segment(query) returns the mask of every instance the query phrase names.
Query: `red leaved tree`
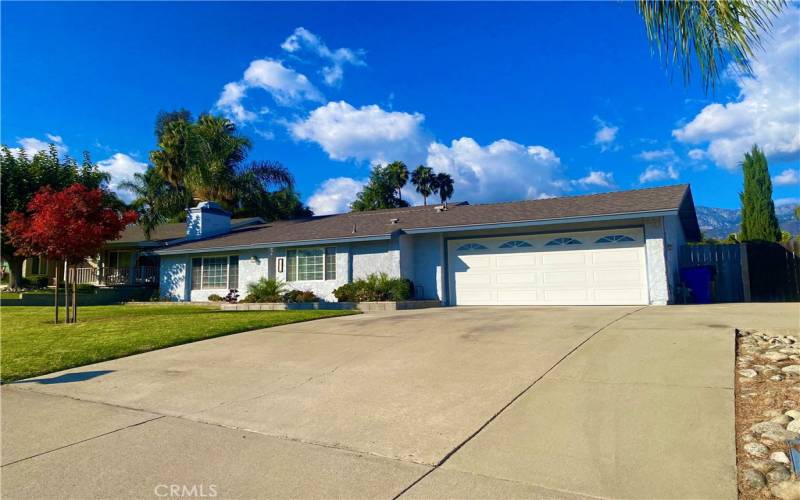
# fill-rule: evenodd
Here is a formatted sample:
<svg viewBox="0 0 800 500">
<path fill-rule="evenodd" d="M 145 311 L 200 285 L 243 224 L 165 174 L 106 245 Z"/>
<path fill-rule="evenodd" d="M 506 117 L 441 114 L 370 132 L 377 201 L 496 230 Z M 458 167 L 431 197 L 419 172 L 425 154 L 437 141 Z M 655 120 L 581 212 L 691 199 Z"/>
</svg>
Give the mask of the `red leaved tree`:
<svg viewBox="0 0 800 500">
<path fill-rule="evenodd" d="M 132 211 L 121 213 L 105 205 L 103 192 L 99 189 L 90 189 L 81 184 L 75 184 L 57 193 L 48 186 L 41 189 L 27 205 L 27 213 L 15 212 L 10 213 L 5 229 L 8 233 L 9 240 L 17 249 L 16 254 L 26 256 L 43 255 L 52 260 L 63 261 L 73 267 L 90 257 L 97 255 L 106 241 L 117 239 L 126 225 L 136 221 L 136 213 Z M 73 281 L 73 304 L 72 321 L 76 320 L 76 285 Z M 57 296 L 58 290 L 58 274 L 56 280 L 56 322 L 58 306 Z M 69 313 L 66 322 L 70 322 Z"/>
</svg>

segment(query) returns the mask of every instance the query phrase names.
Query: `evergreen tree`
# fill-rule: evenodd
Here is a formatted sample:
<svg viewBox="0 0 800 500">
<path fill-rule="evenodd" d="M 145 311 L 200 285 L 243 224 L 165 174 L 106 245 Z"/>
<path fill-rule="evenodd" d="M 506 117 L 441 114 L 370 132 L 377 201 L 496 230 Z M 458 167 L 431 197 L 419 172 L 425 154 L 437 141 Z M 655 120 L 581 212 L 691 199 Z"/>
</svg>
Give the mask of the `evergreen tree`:
<svg viewBox="0 0 800 500">
<path fill-rule="evenodd" d="M 772 185 L 768 169 L 767 160 L 763 152 L 758 146 L 754 145 L 751 151 L 745 154 L 745 158 L 743 164 L 744 190 L 740 195 L 742 208 L 741 241 L 761 241 L 778 242 L 781 238 L 781 232 L 775 212 L 774 204 L 772 198 Z"/>
<path fill-rule="evenodd" d="M 397 196 L 397 179 L 387 167 L 376 165 L 372 170 L 369 181 L 357 195 L 351 206 L 353 211 L 365 211 L 381 209 L 404 207 L 408 206 L 408 203 Z"/>
</svg>

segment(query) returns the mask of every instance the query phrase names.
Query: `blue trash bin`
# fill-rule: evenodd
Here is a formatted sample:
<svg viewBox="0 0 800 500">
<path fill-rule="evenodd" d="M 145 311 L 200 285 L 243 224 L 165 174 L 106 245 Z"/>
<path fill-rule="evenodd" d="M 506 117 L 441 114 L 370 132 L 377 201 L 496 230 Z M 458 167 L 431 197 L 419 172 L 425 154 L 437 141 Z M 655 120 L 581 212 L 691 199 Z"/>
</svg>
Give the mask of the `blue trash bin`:
<svg viewBox="0 0 800 500">
<path fill-rule="evenodd" d="M 703 304 L 707 304 L 712 302 L 712 281 L 714 268 L 710 266 L 701 266 L 699 267 L 685 268 L 681 269 L 680 274 L 683 283 L 691 290 L 694 303 Z"/>
</svg>

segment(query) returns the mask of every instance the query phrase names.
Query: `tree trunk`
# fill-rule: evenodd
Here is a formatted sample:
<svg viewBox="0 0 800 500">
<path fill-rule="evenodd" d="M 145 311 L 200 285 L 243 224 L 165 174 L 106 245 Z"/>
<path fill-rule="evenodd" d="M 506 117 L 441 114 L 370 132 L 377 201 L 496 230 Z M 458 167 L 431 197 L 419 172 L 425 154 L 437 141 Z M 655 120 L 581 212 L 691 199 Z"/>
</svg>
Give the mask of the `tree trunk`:
<svg viewBox="0 0 800 500">
<path fill-rule="evenodd" d="M 72 301 L 72 322 L 75 323 L 77 322 L 77 265 L 73 267 L 73 278 Z"/>
<path fill-rule="evenodd" d="M 64 286 L 65 290 L 64 295 L 65 305 L 64 303 L 65 311 L 65 323 L 70 323 L 69 304 L 69 295 L 68 291 L 69 275 L 67 262 L 65 260 L 64 265 Z"/>
<path fill-rule="evenodd" d="M 58 324 L 59 316 L 58 291 L 59 293 L 59 269 L 56 264 L 55 273 L 55 279 L 54 298 L 55 320 L 55 324 Z"/>
<path fill-rule="evenodd" d="M 22 276 L 22 272 L 24 261 L 24 257 L 12 255 L 7 258 L 9 269 L 9 284 L 8 282 L 9 289 L 14 290 L 21 288 Z"/>
</svg>

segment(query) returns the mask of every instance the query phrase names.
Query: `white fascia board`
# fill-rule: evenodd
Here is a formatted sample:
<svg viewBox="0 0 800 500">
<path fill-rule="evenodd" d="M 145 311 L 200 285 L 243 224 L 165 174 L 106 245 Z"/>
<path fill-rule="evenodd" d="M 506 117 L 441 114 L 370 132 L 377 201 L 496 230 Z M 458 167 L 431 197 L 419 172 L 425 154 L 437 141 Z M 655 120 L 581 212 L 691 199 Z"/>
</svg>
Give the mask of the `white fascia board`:
<svg viewBox="0 0 800 500">
<path fill-rule="evenodd" d="M 245 250 L 300 246 L 307 246 L 326 245 L 342 243 L 350 243 L 366 241 L 370 241 L 391 240 L 392 234 L 383 235 L 330 239 L 304 240 L 281 242 L 259 243 L 244 245 L 236 245 L 213 247 L 209 247 L 197 249 L 185 249 L 179 248 L 158 250 L 154 252 L 159 255 L 172 255 L 225 252 L 240 250 Z"/>
<path fill-rule="evenodd" d="M 677 208 L 667 210 L 614 214 L 609 214 L 594 216 L 564 217 L 559 218 L 499 223 L 434 227 L 418 228 L 407 228 L 402 231 L 408 234 L 419 234 L 464 231 L 540 226 L 575 223 L 625 220 L 652 217 L 662 217 L 670 215 L 676 215 L 678 212 Z"/>
</svg>

